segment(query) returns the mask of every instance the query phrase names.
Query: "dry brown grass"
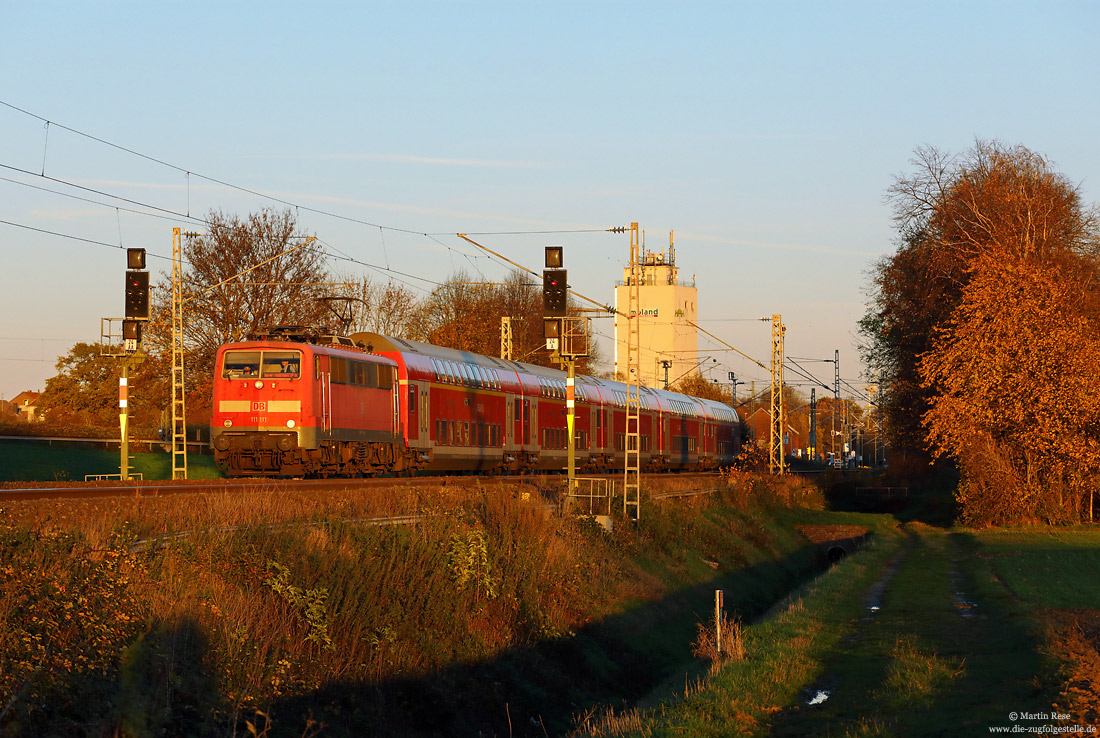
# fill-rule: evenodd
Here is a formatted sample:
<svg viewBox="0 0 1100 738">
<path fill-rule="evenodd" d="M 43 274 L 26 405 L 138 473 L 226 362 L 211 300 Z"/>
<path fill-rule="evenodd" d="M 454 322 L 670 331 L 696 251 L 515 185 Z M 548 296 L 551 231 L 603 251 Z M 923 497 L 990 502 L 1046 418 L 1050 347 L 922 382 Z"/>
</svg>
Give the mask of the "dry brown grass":
<svg viewBox="0 0 1100 738">
<path fill-rule="evenodd" d="M 426 489 L 339 489 L 286 492 L 269 484 L 233 492 L 3 503 L 0 527 L 37 540 L 69 535 L 79 542 L 72 553 L 38 569 L 45 581 L 68 582 L 85 561 L 104 562 L 121 550 L 132 563 L 120 582 L 134 627 L 102 653 L 103 669 L 125 671 L 123 682 L 155 706 L 166 725 L 178 717 L 181 692 L 196 700 L 218 726 L 188 725 L 196 734 L 243 732 L 242 720 L 281 700 L 298 699 L 335 683 L 375 685 L 394 678 L 426 680 L 457 665 L 487 663 L 511 649 L 569 635 L 614 613 L 656 600 L 687 582 L 714 575 L 704 564 L 718 559 L 707 546 L 724 547 L 734 538 L 771 550 L 772 534 L 738 514 L 732 521 L 705 519 L 708 505 L 728 505 L 731 491 L 647 503 L 645 529 L 618 522 L 610 535 L 592 523 L 548 515 L 543 495 L 518 487 L 512 493 L 456 484 Z M 472 585 L 455 568 L 454 541 L 481 542 Z M 375 517 L 420 515 L 418 523 L 400 526 L 371 526 Z M 11 600 L 0 596 L 0 630 L 18 621 Z M 653 489 L 686 490 L 700 483 L 674 477 L 657 481 Z M 761 482 L 742 475 L 737 480 L 753 500 L 767 496 Z M 288 571 L 278 588 L 271 583 L 276 572 Z M 75 638 L 67 647 L 80 654 L 84 643 Z M 726 620 L 726 633 L 736 633 L 737 625 Z"/>
<path fill-rule="evenodd" d="M 1100 611 L 1090 609 L 1072 610 L 1048 610 L 1044 612 L 1049 628 L 1048 640 L 1051 650 L 1064 664 L 1064 684 L 1060 702 L 1054 706 L 1060 712 L 1072 714 L 1076 724 L 1100 727 Z"/>
</svg>

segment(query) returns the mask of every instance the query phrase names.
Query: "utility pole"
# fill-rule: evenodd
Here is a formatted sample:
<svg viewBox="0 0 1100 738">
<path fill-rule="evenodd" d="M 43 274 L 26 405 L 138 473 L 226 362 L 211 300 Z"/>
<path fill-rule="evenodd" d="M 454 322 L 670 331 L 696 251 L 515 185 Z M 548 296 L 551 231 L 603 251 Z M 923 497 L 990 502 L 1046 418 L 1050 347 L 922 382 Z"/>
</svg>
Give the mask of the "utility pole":
<svg viewBox="0 0 1100 738">
<path fill-rule="evenodd" d="M 816 387 L 811 387 L 810 410 L 809 453 L 811 463 L 816 459 L 817 443 L 817 429 L 816 406 Z"/>
<path fill-rule="evenodd" d="M 640 282 L 643 274 L 640 259 L 639 227 L 637 222 L 632 222 L 631 227 L 630 258 L 630 277 L 627 350 L 628 360 L 624 449 L 624 515 L 628 514 L 633 507 L 635 521 L 640 520 L 640 305 Z"/>
<path fill-rule="evenodd" d="M 660 363 L 664 371 L 663 389 L 668 390 L 669 386 L 669 371 L 672 364 L 671 360 L 661 360 Z"/>
<path fill-rule="evenodd" d="M 834 397 L 834 402 L 831 415 L 832 429 L 832 447 L 834 463 L 837 461 L 836 446 L 837 433 L 836 428 L 836 420 L 839 409 L 840 376 L 839 365 L 839 349 L 835 350 L 834 367 L 834 387 L 833 391 Z M 843 463 L 839 467 L 843 469 Z"/>
<path fill-rule="evenodd" d="M 878 468 L 879 423 L 875 413 L 877 409 L 878 387 L 877 371 L 872 371 L 871 378 L 869 383 L 866 388 L 870 402 L 870 406 L 868 412 L 868 421 L 871 427 L 874 431 L 874 435 L 872 441 L 873 463 L 871 464 L 872 468 Z"/>
<path fill-rule="evenodd" d="M 731 395 L 734 404 L 737 400 L 737 386 L 744 383 L 743 381 L 737 380 L 735 372 L 732 371 L 728 372 L 728 377 L 731 384 Z"/>
<path fill-rule="evenodd" d="M 785 412 L 785 403 L 782 396 L 783 382 L 783 342 L 785 330 L 778 313 L 772 316 L 772 376 L 770 426 L 770 455 L 769 465 L 771 473 L 785 474 L 786 470 L 784 450 Z"/>
<path fill-rule="evenodd" d="M 127 266 L 124 297 L 123 344 L 124 353 L 115 355 L 121 360 L 119 382 L 120 464 L 120 480 L 130 480 L 129 455 L 129 386 L 131 369 L 144 361 L 144 355 L 140 354 L 142 334 L 142 324 L 150 318 L 149 273 L 145 269 L 145 248 L 127 248 Z"/>
<path fill-rule="evenodd" d="M 186 442 L 186 423 L 184 369 L 183 324 L 182 241 L 182 235 L 191 236 L 195 234 L 183 234 L 180 228 L 173 228 L 173 239 L 172 324 L 172 426 L 171 430 L 172 444 L 172 478 L 186 480 L 188 476 Z"/>
<path fill-rule="evenodd" d="M 513 342 L 511 320 L 510 316 L 501 316 L 501 343 L 500 354 L 502 359 L 511 360 L 513 353 Z"/>
<path fill-rule="evenodd" d="M 567 438 L 567 498 L 574 493 L 576 487 L 575 438 L 575 366 L 577 357 L 588 356 L 588 332 L 586 327 L 578 331 L 572 324 L 577 321 L 587 321 L 587 318 L 572 318 L 568 316 L 566 271 L 563 267 L 563 255 L 561 246 L 547 246 L 545 250 L 544 295 L 544 337 L 555 361 L 564 366 L 567 372 L 566 403 Z M 583 346 L 576 345 L 580 334 L 583 334 Z"/>
</svg>

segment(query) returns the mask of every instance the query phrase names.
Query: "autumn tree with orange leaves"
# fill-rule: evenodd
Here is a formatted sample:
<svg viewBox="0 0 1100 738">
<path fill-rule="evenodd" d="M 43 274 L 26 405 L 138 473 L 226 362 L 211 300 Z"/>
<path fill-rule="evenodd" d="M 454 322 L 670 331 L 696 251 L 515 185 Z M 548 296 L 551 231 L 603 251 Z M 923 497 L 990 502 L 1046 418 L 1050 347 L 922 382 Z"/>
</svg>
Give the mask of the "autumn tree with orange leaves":
<svg viewBox="0 0 1100 738">
<path fill-rule="evenodd" d="M 901 235 L 898 252 L 877 266 L 871 309 L 860 325 L 865 339 L 865 357 L 884 377 L 884 408 L 896 455 L 916 460 L 922 453 L 957 463 L 961 479 L 957 495 L 965 522 L 982 525 L 1029 521 L 1062 522 L 1090 519 L 1100 461 L 1100 403 L 1092 386 L 1100 358 L 1100 242 L 1095 211 L 1082 205 L 1078 191 L 1041 156 L 1024 148 L 979 141 L 967 155 L 955 159 L 932 149 L 919 149 L 915 175 L 898 178 L 890 193 Z"/>
</svg>

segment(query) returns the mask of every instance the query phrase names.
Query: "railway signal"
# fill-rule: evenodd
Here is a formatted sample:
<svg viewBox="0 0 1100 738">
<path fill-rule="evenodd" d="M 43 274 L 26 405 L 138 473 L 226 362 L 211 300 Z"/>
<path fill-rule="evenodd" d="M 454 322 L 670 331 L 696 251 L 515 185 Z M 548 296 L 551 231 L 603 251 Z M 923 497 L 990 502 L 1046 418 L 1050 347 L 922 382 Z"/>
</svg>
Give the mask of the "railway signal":
<svg viewBox="0 0 1100 738">
<path fill-rule="evenodd" d="M 142 334 L 141 322 L 137 320 L 123 320 L 122 329 L 122 336 L 124 341 L 129 347 L 129 342 L 134 341 L 135 345 L 134 349 L 136 350 L 136 343 L 141 342 Z"/>
<path fill-rule="evenodd" d="M 559 269 L 563 267 L 563 247 L 559 246 L 545 246 L 545 267 L 548 269 Z"/>
<path fill-rule="evenodd" d="M 560 341 L 561 337 L 562 321 L 557 318 L 546 317 L 544 320 L 544 337 L 546 340 L 546 348 L 553 353 L 560 350 Z"/>
<path fill-rule="evenodd" d="M 543 274 L 543 287 L 544 317 L 560 318 L 566 316 L 567 288 L 567 272 L 563 267 L 563 248 L 559 246 L 545 246 L 545 268 Z"/>
<path fill-rule="evenodd" d="M 543 292 L 544 302 L 544 317 L 564 317 L 566 313 L 566 300 L 567 290 L 566 286 L 567 270 L 563 269 L 546 269 L 543 274 L 544 280 L 544 288 Z"/>
<path fill-rule="evenodd" d="M 127 248 L 127 269 L 132 270 L 141 270 L 145 269 L 146 257 L 146 250 L 142 248 Z"/>
<path fill-rule="evenodd" d="M 149 273 L 144 271 L 145 261 L 145 249 L 133 248 L 127 250 L 127 270 L 125 275 L 124 314 L 126 319 L 145 320 L 150 318 Z"/>
</svg>

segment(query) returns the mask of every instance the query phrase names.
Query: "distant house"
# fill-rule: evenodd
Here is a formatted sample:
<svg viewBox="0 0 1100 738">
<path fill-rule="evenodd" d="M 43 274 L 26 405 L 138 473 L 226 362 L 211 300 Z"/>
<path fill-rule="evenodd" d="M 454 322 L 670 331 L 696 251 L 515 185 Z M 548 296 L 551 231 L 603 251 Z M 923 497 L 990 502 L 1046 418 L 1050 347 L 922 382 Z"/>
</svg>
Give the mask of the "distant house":
<svg viewBox="0 0 1100 738">
<path fill-rule="evenodd" d="M 43 419 L 37 413 L 36 403 L 40 393 L 28 391 L 24 391 L 19 394 L 9 402 L 14 409 L 17 417 L 28 422 Z"/>
</svg>

